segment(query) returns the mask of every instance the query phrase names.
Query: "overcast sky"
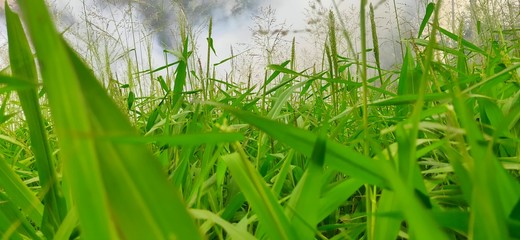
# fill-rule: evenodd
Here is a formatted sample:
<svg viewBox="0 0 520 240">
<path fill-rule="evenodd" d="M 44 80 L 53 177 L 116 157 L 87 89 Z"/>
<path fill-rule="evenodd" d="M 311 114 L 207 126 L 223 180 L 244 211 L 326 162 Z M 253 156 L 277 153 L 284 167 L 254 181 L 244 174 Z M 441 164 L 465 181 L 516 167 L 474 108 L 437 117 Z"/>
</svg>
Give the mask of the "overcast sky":
<svg viewBox="0 0 520 240">
<path fill-rule="evenodd" d="M 174 45 L 176 33 L 170 26 L 176 26 L 178 10 L 171 0 L 150 0 L 146 1 L 112 0 L 50 0 L 58 15 L 61 28 L 69 28 L 71 38 L 76 37 L 81 38 L 77 47 L 84 49 L 80 43 L 87 41 L 84 18 L 86 14 L 91 24 L 90 33 L 97 31 L 106 34 L 105 39 L 112 38 L 121 46 L 128 44 L 128 48 L 134 45 L 134 37 L 137 42 L 144 39 L 145 43 L 138 44 L 139 58 L 146 58 L 146 41 L 152 42 L 153 61 L 156 66 L 163 64 L 162 53 L 163 49 L 179 50 Z M 213 35 L 217 56 L 213 58 L 215 63 L 230 56 L 230 46 L 233 45 L 237 52 L 247 48 L 252 42 L 253 16 L 258 15 L 261 8 L 269 6 L 276 11 L 276 18 L 278 23 L 285 23 L 286 27 L 297 31 L 304 30 L 310 26 L 306 23 L 310 20 L 308 13 L 311 4 L 321 5 L 326 9 L 332 9 L 332 0 L 179 0 L 183 6 L 198 36 L 199 46 L 204 53 L 207 21 L 211 15 L 214 19 Z M 396 29 L 392 26 L 392 22 L 395 17 L 388 5 L 381 5 L 381 0 L 373 0 L 375 5 L 379 6 L 376 10 L 377 21 L 381 29 L 379 35 L 388 42 L 395 42 Z M 336 0 L 342 12 L 342 18 L 350 23 L 355 23 L 357 19 L 357 12 L 358 0 Z M 415 5 L 423 0 L 396 0 L 398 9 L 407 14 L 401 14 L 403 19 L 417 18 L 420 14 L 420 8 Z M 306 36 L 305 32 L 295 33 L 291 31 L 284 39 L 291 39 L 295 36 L 300 49 L 308 48 L 312 41 L 312 37 Z M 134 32 L 128 31 L 132 28 L 128 20 L 128 5 L 132 5 L 133 13 L 133 21 L 142 25 L 133 27 Z M 115 45 L 109 45 L 108 49 L 113 51 L 112 60 L 118 59 L 119 55 L 124 54 L 124 50 L 117 51 Z M 4 47 L 0 49 L 5 56 L 5 26 L 1 23 L 1 31 L 0 42 Z M 417 19 L 412 19 L 412 22 L 418 23 Z M 206 54 L 199 54 L 204 59 Z M 150 36 L 147 32 L 154 32 Z"/>
</svg>

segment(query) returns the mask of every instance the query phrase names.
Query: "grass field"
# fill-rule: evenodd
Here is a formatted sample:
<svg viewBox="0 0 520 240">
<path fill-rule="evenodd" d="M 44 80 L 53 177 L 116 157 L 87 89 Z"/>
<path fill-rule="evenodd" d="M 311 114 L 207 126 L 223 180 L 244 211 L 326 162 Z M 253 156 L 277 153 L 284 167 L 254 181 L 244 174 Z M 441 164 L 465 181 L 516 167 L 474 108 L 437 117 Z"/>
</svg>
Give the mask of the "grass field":
<svg viewBox="0 0 520 240">
<path fill-rule="evenodd" d="M 362 0 L 359 24 L 361 50 L 351 57 L 338 54 L 340 39 L 347 40 L 350 34 L 337 26 L 333 11 L 329 16 L 328 39 L 324 47 L 324 58 L 316 64 L 324 68 L 300 69 L 294 63 L 299 53 L 294 50 L 285 62 L 267 65 L 265 79 L 244 84 L 239 80 L 218 78 L 210 67 L 212 47 L 208 46 L 207 68 L 194 64 L 189 31 L 181 31 L 182 45 L 175 51 L 178 61 L 170 64 L 168 76 L 154 75 L 155 70 L 136 69 L 142 75 L 154 76 L 150 88 L 143 91 L 138 80 L 130 84 L 100 79 L 58 32 L 43 0 L 17 0 L 23 20 L 6 6 L 10 68 L 0 74 L 0 235 L 2 239 L 430 239 L 520 239 L 520 47 L 518 26 L 503 24 L 475 13 L 474 38 L 465 40 L 461 31 L 446 30 L 439 25 L 439 4 L 429 3 L 416 36 L 404 40 L 402 65 L 397 69 L 381 68 L 373 10 Z M 129 67 L 129 80 L 135 76 Z M 210 29 L 208 39 L 213 43 Z"/>
</svg>

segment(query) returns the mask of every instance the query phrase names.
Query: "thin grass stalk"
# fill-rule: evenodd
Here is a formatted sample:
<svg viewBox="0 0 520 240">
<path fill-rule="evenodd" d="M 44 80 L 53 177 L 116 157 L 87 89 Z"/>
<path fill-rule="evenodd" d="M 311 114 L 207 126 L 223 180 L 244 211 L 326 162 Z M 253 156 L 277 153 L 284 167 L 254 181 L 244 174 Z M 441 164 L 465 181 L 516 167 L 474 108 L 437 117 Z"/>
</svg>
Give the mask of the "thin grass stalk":
<svg viewBox="0 0 520 240">
<path fill-rule="evenodd" d="M 91 25 L 89 21 L 85 21 L 85 27 L 87 38 L 87 43 L 88 45 L 87 50 L 90 50 L 90 44 L 93 42 L 91 38 Z M 88 19 L 87 12 L 87 6 L 86 8 L 85 0 L 82 0 L 83 14 L 85 19 Z M 87 52 L 87 56 L 90 56 L 90 62 L 93 62 L 93 54 L 88 51 Z"/>
<path fill-rule="evenodd" d="M 149 93 L 150 91 L 150 96 L 153 96 L 160 92 L 158 91 L 160 90 L 156 89 L 156 84 L 154 80 L 154 75 L 153 71 L 149 71 L 149 74 L 148 74 L 150 82 Z M 152 49 L 153 49 L 151 40 L 150 40 L 147 45 L 147 56 L 148 68 L 151 69 L 153 68 L 152 61 Z M 151 104 L 149 107 L 151 108 Z"/>
<path fill-rule="evenodd" d="M 399 21 L 399 16 L 397 7 L 396 0 L 392 0 L 394 12 L 396 23 L 396 24 L 398 32 L 398 36 L 400 37 L 404 36 L 402 34 L 400 20 Z M 403 45 L 401 41 L 402 40 L 399 40 L 399 44 L 400 48 L 401 56 L 404 56 L 404 52 Z"/>
<path fill-rule="evenodd" d="M 383 80 L 381 67 L 380 60 L 379 44 L 378 40 L 377 31 L 377 27 L 375 22 L 374 9 L 372 4 L 371 3 L 369 7 L 370 9 L 369 16 L 371 24 L 371 29 L 373 46 L 374 56 L 378 75 L 380 82 L 380 86 L 383 87 Z"/>
<path fill-rule="evenodd" d="M 338 89 L 338 85 L 334 79 L 339 78 L 338 56 L 336 36 L 336 30 L 335 32 L 336 27 L 334 13 L 333 15 L 332 9 L 329 13 L 329 23 L 328 21 L 329 29 L 329 33 L 330 55 L 332 68 L 331 71 L 331 78 L 332 82 L 331 85 L 332 93 L 331 91 L 332 98 L 332 102 L 334 109 L 334 116 L 339 112 Z"/>
<path fill-rule="evenodd" d="M 291 52 L 290 65 L 290 69 L 293 71 L 297 70 L 296 69 L 296 61 L 295 46 L 296 42 L 295 41 L 295 37 L 293 37 L 291 44 Z M 296 102 L 297 100 L 296 98 L 299 96 L 293 95 L 293 97 L 292 102 Z M 292 75 L 291 74 L 291 78 L 296 78 L 296 76 Z"/>
<path fill-rule="evenodd" d="M 433 62 L 437 31 L 439 24 L 439 13 L 442 1 L 438 0 L 435 8 L 433 22 L 433 27 L 430 34 L 430 38 L 426 50 L 424 57 L 424 61 L 422 65 L 423 69 L 423 73 L 419 81 L 418 94 L 418 98 L 414 106 L 410 119 L 414 125 L 412 129 L 413 129 L 412 133 L 415 137 L 418 132 L 418 126 L 420 121 L 422 109 L 425 103 L 424 99 L 426 91 L 426 82 L 433 74 L 433 70 L 431 67 Z"/>
<path fill-rule="evenodd" d="M 208 95 L 207 93 L 208 89 L 206 89 L 210 84 L 210 71 L 211 55 L 211 51 L 213 48 L 212 29 L 213 22 L 212 17 L 210 17 L 208 31 L 208 36 L 207 40 L 208 44 L 207 51 L 206 73 L 206 83 L 204 86 L 204 80 L 202 83 L 202 90 L 204 94 L 204 100 L 208 100 Z"/>
<path fill-rule="evenodd" d="M 131 25 L 132 38 L 133 44 L 133 50 L 135 61 L 136 67 L 135 72 L 138 73 L 140 72 L 140 67 L 138 55 L 137 50 L 138 49 L 135 34 L 134 24 L 129 24 Z M 133 9 L 132 1 L 128 1 L 129 12 L 130 16 L 130 21 L 133 23 L 134 21 L 134 17 L 132 7 Z M 142 88 L 141 79 L 141 78 L 140 74 L 136 74 L 137 81 L 139 86 L 140 96 L 144 96 Z M 130 75 L 133 71 L 129 71 Z"/>
<path fill-rule="evenodd" d="M 367 0 L 361 0 L 360 9 L 360 26 L 361 48 L 361 77 L 363 93 L 362 92 L 363 126 L 363 152 L 365 156 L 370 156 L 369 143 L 369 134 L 368 109 L 368 91 L 367 68 L 367 55 L 366 51 L 367 47 L 366 42 L 366 10 Z M 375 221 L 376 223 L 374 213 L 376 212 L 377 204 L 376 194 L 374 194 L 376 189 L 370 185 L 366 184 L 365 186 L 366 192 L 366 199 L 367 229 L 366 233 L 367 239 L 371 240 L 374 239 Z"/>
</svg>

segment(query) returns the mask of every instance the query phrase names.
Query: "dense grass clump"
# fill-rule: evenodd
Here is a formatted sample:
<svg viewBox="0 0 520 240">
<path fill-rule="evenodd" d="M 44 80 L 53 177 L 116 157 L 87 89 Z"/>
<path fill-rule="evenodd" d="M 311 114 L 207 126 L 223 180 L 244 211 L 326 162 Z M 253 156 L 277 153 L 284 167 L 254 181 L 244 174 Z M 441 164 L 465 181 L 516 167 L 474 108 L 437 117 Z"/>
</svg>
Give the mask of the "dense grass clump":
<svg viewBox="0 0 520 240">
<path fill-rule="evenodd" d="M 328 16 L 329 29 L 321 69 L 297 69 L 294 40 L 290 60 L 268 65 L 263 81 L 248 82 L 247 86 L 231 79 L 218 79 L 210 68 L 213 45 L 210 20 L 206 70 L 199 63 L 194 64 L 189 31 L 181 31 L 182 44 L 176 53 L 178 61 L 158 69 L 139 70 L 138 75 L 150 75 L 154 83 L 149 91 L 137 91 L 138 87 L 111 79 L 106 82 L 101 81 L 56 29 L 43 0 L 18 0 L 23 21 L 6 5 L 9 46 L 10 72 L 0 75 L 0 139 L 0 233 L 3 239 L 433 239 L 520 239 L 520 111 L 519 46 L 517 28 L 502 26 L 492 33 L 476 18 L 478 39 L 469 40 L 440 26 L 438 4 L 429 4 L 416 36 L 403 40 L 402 65 L 396 71 L 381 68 L 373 6 L 360 2 L 360 51 L 353 56 L 341 56 L 339 37 L 350 37 L 347 31 L 338 27 L 333 11 Z M 167 77 L 151 74 L 168 68 Z"/>
</svg>

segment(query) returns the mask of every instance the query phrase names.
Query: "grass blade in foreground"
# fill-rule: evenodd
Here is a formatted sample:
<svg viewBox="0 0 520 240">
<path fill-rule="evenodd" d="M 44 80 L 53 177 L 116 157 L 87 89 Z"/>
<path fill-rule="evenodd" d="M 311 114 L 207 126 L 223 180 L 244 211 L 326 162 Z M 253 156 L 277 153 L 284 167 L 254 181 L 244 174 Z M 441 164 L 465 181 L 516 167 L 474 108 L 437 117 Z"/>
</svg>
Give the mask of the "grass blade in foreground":
<svg viewBox="0 0 520 240">
<path fill-rule="evenodd" d="M 152 232 L 144 230 L 146 225 L 151 229 L 159 228 L 165 238 L 176 234 L 179 238 L 196 239 L 199 233 L 192 219 L 189 215 L 175 187 L 167 181 L 158 161 L 154 161 L 154 158 L 144 145 L 125 144 L 124 138 L 131 140 L 138 137 L 128 120 L 108 96 L 93 74 L 82 62 L 72 49 L 68 48 L 70 56 L 76 70 L 83 78 L 80 83 L 85 93 L 85 97 L 90 103 L 87 107 L 92 116 L 91 120 L 100 136 L 97 147 L 104 150 L 100 154 L 102 170 L 106 173 L 102 177 L 112 188 L 108 189 L 112 209 L 119 220 L 126 223 L 125 231 L 128 231 L 128 235 L 137 239 L 148 238 Z M 106 140 L 109 136 L 123 140 L 121 143 Z M 117 195 L 110 189 L 120 189 Z M 147 159 L 151 161 L 143 161 Z"/>
<path fill-rule="evenodd" d="M 39 105 L 36 87 L 31 89 L 19 90 L 18 94 L 23 111 L 30 131 L 31 144 L 37 166 L 40 185 L 42 187 L 45 205 L 43 219 L 41 226 L 42 230 L 48 237 L 52 237 L 59 227 L 67 212 L 65 201 L 58 181 L 50 148 Z M 7 2 L 5 6 L 9 44 L 10 60 L 13 76 L 30 81 L 36 85 L 37 81 L 37 72 L 33 56 L 18 15 L 11 11 Z"/>
<path fill-rule="evenodd" d="M 174 187 L 166 179 L 158 162 L 154 160 L 145 146 L 139 146 L 116 144 L 109 141 L 98 141 L 96 137 L 135 135 L 129 122 L 108 96 L 91 72 L 66 45 L 56 31 L 43 1 L 20 0 L 20 6 L 26 19 L 40 63 L 42 74 L 61 147 L 65 179 L 70 186 L 78 210 L 82 232 L 82 238 L 89 239 L 143 239 L 143 237 L 155 239 L 201 239 L 200 235 Z"/>
<path fill-rule="evenodd" d="M 76 201 L 83 231 L 83 237 L 90 239 L 101 237 L 116 239 L 118 234 L 110 215 L 106 192 L 104 187 L 99 169 L 99 161 L 93 139 L 88 137 L 93 132 L 88 115 L 85 111 L 86 107 L 79 84 L 79 78 L 75 72 L 67 53 L 55 28 L 43 1 L 20 0 L 19 5 L 24 17 L 39 60 L 43 82 L 48 94 L 49 103 L 55 126 L 55 130 L 59 139 L 61 148 L 61 156 L 64 166 L 64 181 L 67 181 L 71 189 L 72 195 Z"/>
</svg>

